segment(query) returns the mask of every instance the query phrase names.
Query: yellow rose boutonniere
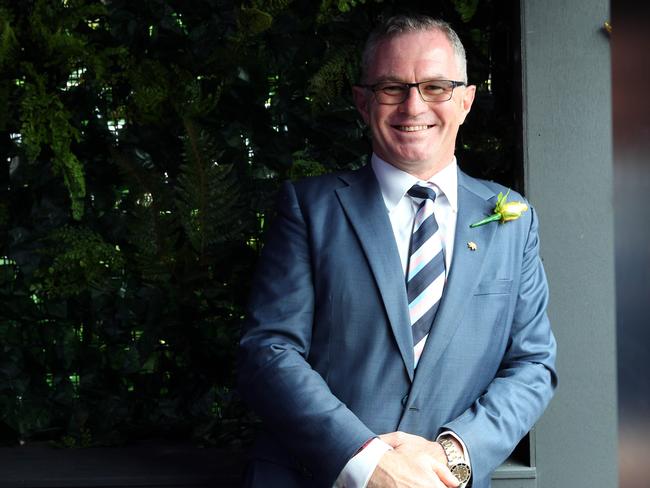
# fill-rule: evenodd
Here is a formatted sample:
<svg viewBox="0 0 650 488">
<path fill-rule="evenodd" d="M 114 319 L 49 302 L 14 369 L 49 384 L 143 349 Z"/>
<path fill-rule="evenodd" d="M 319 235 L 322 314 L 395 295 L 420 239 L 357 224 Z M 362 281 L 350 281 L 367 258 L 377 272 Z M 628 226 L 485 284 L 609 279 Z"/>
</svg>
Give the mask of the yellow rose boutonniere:
<svg viewBox="0 0 650 488">
<path fill-rule="evenodd" d="M 470 225 L 471 228 L 477 227 L 491 222 L 498 221 L 502 223 L 518 219 L 522 213 L 528 210 L 528 205 L 522 202 L 517 201 L 507 202 L 509 191 L 504 196 L 503 193 L 499 193 L 497 199 L 497 203 L 494 209 L 494 213 L 488 217 L 480 221 Z"/>
</svg>

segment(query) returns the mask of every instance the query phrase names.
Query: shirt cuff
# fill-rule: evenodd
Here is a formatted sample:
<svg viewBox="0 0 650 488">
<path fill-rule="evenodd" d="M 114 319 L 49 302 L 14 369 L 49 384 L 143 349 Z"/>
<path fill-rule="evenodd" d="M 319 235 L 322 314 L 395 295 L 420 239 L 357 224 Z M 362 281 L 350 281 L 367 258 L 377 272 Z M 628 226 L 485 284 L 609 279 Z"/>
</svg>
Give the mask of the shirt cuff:
<svg viewBox="0 0 650 488">
<path fill-rule="evenodd" d="M 365 488 L 382 455 L 388 450 L 392 450 L 391 446 L 378 438 L 374 438 L 368 445 L 350 459 L 343 469 L 334 483 L 333 488 Z"/>
<path fill-rule="evenodd" d="M 469 465 L 471 471 L 471 463 L 469 453 L 462 439 L 452 431 L 444 431 L 437 436 L 436 440 L 438 440 L 444 436 L 450 436 L 457 440 L 461 446 L 463 455 L 467 464 Z M 459 485 L 459 488 L 465 488 L 467 485 L 467 483 Z"/>
</svg>

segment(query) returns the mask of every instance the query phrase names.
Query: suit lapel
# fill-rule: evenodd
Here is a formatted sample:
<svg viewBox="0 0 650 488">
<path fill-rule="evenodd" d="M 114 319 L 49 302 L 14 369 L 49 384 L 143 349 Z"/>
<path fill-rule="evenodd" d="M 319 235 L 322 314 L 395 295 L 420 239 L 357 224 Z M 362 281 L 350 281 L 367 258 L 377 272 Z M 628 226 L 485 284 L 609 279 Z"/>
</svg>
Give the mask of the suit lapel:
<svg viewBox="0 0 650 488">
<path fill-rule="evenodd" d="M 414 373 L 414 362 L 412 337 L 409 319 L 404 275 L 392 229 L 383 198 L 371 166 L 367 165 L 359 171 L 341 176 L 349 186 L 338 189 L 337 194 L 340 202 L 359 239 L 380 292 L 396 341 L 409 376 L 412 381 Z"/>
<path fill-rule="evenodd" d="M 412 391 L 416 392 L 419 384 L 425 383 L 430 380 L 430 374 L 456 332 L 465 312 L 468 299 L 472 296 L 480 280 L 483 263 L 488 253 L 497 225 L 486 225 L 471 229 L 469 225 L 491 214 L 495 204 L 494 193 L 479 181 L 467 176 L 459 170 L 458 181 L 458 210 L 452 262 L 442 299 L 418 366 Z M 467 245 L 471 242 L 476 244 L 476 251 L 472 251 Z"/>
</svg>

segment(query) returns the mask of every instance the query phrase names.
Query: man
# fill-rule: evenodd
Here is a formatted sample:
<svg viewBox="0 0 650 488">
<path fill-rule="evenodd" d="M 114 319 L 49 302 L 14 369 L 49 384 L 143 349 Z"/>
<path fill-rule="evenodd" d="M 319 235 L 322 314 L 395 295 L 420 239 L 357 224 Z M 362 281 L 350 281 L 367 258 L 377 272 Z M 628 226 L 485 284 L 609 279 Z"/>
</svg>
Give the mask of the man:
<svg viewBox="0 0 650 488">
<path fill-rule="evenodd" d="M 469 227 L 493 212 L 499 194 L 508 190 L 495 183 L 472 179 L 457 168 L 454 153 L 456 135 L 471 108 L 476 88 L 467 84 L 464 50 L 454 31 L 445 23 L 424 16 L 391 18 L 368 39 L 363 60 L 363 84 L 354 87 L 355 104 L 372 133 L 372 164 L 357 171 L 286 183 L 279 197 L 278 217 L 268 235 L 253 291 L 250 312 L 241 341 L 240 391 L 265 422 L 266 431 L 256 444 L 247 478 L 249 487 L 459 486 L 490 487 L 490 473 L 504 460 L 542 413 L 555 389 L 555 342 L 546 316 L 547 286 L 538 252 L 537 219 L 532 209 L 514 221 Z"/>
</svg>

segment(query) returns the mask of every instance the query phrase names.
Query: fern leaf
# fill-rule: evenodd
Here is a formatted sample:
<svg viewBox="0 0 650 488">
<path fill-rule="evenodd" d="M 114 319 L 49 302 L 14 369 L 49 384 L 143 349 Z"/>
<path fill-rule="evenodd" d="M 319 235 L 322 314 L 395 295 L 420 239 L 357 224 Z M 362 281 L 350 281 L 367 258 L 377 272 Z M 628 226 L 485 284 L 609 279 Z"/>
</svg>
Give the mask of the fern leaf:
<svg viewBox="0 0 650 488">
<path fill-rule="evenodd" d="M 187 235 L 195 251 L 202 255 L 215 245 L 231 240 L 241 234 L 242 224 L 238 215 L 239 189 L 237 181 L 232 170 L 232 165 L 224 164 L 218 160 L 220 155 L 215 149 L 214 143 L 206 133 L 198 130 L 190 123 L 186 122 L 184 162 L 181 166 L 176 189 L 177 194 L 176 203 Z"/>
<path fill-rule="evenodd" d="M 341 92 L 346 84 L 354 82 L 356 70 L 358 64 L 356 51 L 350 47 L 339 50 L 329 57 L 323 65 L 310 80 L 309 88 L 315 108 L 318 110 L 324 109 L 330 104 L 340 99 Z"/>
</svg>

